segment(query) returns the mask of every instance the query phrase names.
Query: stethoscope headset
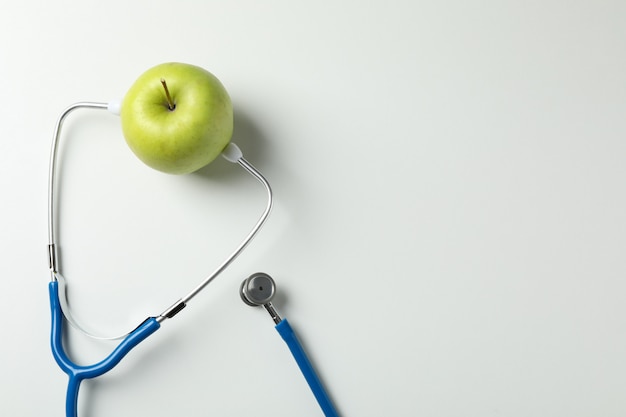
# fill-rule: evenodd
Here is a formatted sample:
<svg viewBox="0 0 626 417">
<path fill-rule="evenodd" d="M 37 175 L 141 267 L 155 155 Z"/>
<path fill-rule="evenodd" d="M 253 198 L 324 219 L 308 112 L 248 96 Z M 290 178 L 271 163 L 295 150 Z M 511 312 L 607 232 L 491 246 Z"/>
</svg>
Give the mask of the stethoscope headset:
<svg viewBox="0 0 626 417">
<path fill-rule="evenodd" d="M 57 206 L 56 201 L 58 193 L 57 173 L 58 167 L 57 157 L 63 124 L 69 115 L 79 109 L 107 110 L 119 116 L 120 108 L 120 101 L 106 102 L 81 102 L 73 104 L 66 108 L 57 119 L 50 153 L 48 183 L 48 262 L 51 275 L 49 286 L 49 295 L 52 319 L 51 324 L 51 346 L 53 355 L 58 365 L 69 377 L 66 398 L 66 417 L 77 417 L 79 388 L 83 380 L 99 377 L 114 368 L 132 349 L 159 329 L 163 322 L 172 318 L 188 305 L 190 301 L 204 289 L 237 258 L 257 234 L 266 221 L 271 211 L 273 203 L 272 189 L 264 176 L 251 164 L 246 160 L 238 146 L 230 142 L 221 154 L 225 159 L 240 166 L 262 185 L 267 195 L 267 202 L 260 216 L 252 228 L 235 249 L 216 269 L 188 293 L 157 315 L 148 317 L 134 329 L 120 336 L 106 337 L 96 335 L 82 327 L 73 316 L 66 297 L 66 281 L 60 271 L 57 234 Z M 275 281 L 266 273 L 255 273 L 243 281 L 240 287 L 240 296 L 245 303 L 251 306 L 263 306 L 270 314 L 275 324 L 275 328 L 287 344 L 325 415 L 333 417 L 338 414 L 288 321 L 280 317 L 271 302 L 276 290 Z M 99 362 L 85 366 L 75 364 L 68 356 L 63 345 L 63 333 L 65 321 L 89 337 L 106 340 L 121 340 L 109 355 Z"/>
</svg>

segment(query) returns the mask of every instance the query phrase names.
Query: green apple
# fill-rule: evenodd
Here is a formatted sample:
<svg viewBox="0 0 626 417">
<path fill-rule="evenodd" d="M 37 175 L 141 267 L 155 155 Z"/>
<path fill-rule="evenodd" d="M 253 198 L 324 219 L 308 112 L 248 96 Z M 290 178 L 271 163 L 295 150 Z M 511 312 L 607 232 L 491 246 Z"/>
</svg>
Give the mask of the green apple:
<svg viewBox="0 0 626 417">
<path fill-rule="evenodd" d="M 127 143 L 136 156 L 149 166 L 160 171 L 173 174 L 185 174 L 195 171 L 213 161 L 230 142 L 233 130 L 233 109 L 229 95 L 219 80 L 209 72 L 197 66 L 181 63 L 164 63 L 148 70 L 139 77 L 131 87 L 122 101 L 120 113 L 123 134 Z"/>
</svg>

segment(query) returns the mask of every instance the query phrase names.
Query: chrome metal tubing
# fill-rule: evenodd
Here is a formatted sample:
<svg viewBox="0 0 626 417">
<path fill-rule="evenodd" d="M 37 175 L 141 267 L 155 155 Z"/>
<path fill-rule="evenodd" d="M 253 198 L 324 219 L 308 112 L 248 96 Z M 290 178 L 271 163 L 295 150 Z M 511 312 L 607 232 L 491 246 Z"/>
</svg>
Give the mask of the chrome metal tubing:
<svg viewBox="0 0 626 417">
<path fill-rule="evenodd" d="M 271 211 L 273 204 L 273 195 L 271 187 L 266 179 L 255 167 L 242 157 L 236 162 L 242 167 L 263 185 L 267 194 L 267 203 L 265 208 L 258 221 L 236 249 L 228 256 L 224 262 L 220 265 L 196 287 L 184 297 L 175 303 L 157 317 L 157 321 L 161 322 L 167 318 L 174 317 L 171 313 L 172 308 L 180 303 L 185 305 L 209 284 L 235 260 L 253 239 L 266 221 Z"/>
<path fill-rule="evenodd" d="M 267 303 L 262 306 L 265 308 L 272 318 L 275 324 L 279 324 L 282 320 L 282 319 L 276 310 L 271 302 Z"/>
<path fill-rule="evenodd" d="M 79 102 L 71 105 L 64 110 L 57 120 L 55 128 L 51 147 L 49 163 L 48 190 L 48 236 L 49 242 L 48 246 L 49 258 L 49 265 L 51 272 L 52 281 L 56 281 L 55 273 L 58 272 L 59 267 L 58 262 L 56 242 L 55 195 L 57 156 L 61 131 L 63 123 L 68 115 L 75 110 L 81 108 L 100 109 L 107 110 L 108 103 L 94 102 Z"/>
<path fill-rule="evenodd" d="M 78 109 L 96 109 L 107 110 L 110 104 L 101 102 L 79 102 L 71 105 L 64 110 L 57 120 L 55 128 L 51 147 L 49 165 L 48 198 L 48 261 L 51 274 L 51 281 L 55 282 L 61 279 L 58 255 L 56 213 L 56 191 L 57 157 L 62 127 L 65 120 L 69 114 Z M 251 164 L 241 156 L 236 162 L 261 183 L 267 192 L 267 204 L 258 221 L 240 244 L 212 274 L 205 278 L 202 282 L 183 298 L 177 301 L 162 313 L 155 318 L 159 322 L 171 318 L 184 308 L 189 301 L 201 291 L 233 262 L 247 246 L 256 235 L 267 219 L 271 211 L 273 203 L 273 196 L 271 187 L 263 175 Z M 70 323 L 88 336 L 100 339 L 118 339 L 125 336 L 105 337 L 96 336 L 85 330 L 73 319 L 62 290 L 61 304 L 65 307 L 63 312 Z"/>
</svg>

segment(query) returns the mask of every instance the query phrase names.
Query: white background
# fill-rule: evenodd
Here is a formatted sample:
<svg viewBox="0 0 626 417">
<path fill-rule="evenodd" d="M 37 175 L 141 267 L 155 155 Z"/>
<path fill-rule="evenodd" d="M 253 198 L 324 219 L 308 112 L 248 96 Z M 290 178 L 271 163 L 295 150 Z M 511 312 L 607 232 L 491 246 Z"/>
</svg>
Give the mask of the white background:
<svg viewBox="0 0 626 417">
<path fill-rule="evenodd" d="M 311 1 L 115 1 L 2 2 L 0 17 L 0 88 L 2 135 L 0 142 L 2 317 L 0 416 L 63 416 L 66 377 L 56 366 L 49 350 L 49 326 L 46 211 L 48 155 L 55 119 L 73 101 L 119 98 L 143 71 L 164 61 L 183 61 L 205 67 L 220 78 L 232 96 L 236 112 L 235 141 L 271 182 L 276 196 L 275 210 L 256 240 L 220 278 L 105 376 L 82 384 L 79 417 L 129 416 L 321 416 L 321 412 L 266 311 L 245 306 L 237 295 L 240 281 L 257 270 L 272 274 L 280 287 L 275 306 L 293 324 L 342 416 L 626 416 L 626 162 L 626 3 L 622 1 Z M 212 271 L 253 224 L 265 204 L 261 187 L 240 169 L 221 159 L 194 174 L 180 177 L 161 174 L 142 165 L 126 148 L 116 116 L 87 111 L 75 114 L 65 127 L 60 157 L 59 242 L 71 302 L 79 319 L 104 334 L 130 330 L 147 316 L 160 313 Z M 72 331 L 66 341 L 71 356 L 82 365 L 102 359 L 115 345 L 90 341 Z"/>
</svg>

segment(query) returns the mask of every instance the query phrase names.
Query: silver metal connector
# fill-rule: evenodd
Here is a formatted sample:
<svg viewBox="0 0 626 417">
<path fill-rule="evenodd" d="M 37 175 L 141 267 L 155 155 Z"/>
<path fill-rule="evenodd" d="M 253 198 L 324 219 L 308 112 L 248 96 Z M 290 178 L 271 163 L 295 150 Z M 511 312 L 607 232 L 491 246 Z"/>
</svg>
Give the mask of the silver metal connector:
<svg viewBox="0 0 626 417">
<path fill-rule="evenodd" d="M 48 247 L 48 258 L 49 268 L 51 272 L 56 273 L 58 269 L 57 266 L 57 256 L 56 245 L 54 244 L 49 244 Z"/>
<path fill-rule="evenodd" d="M 166 319 L 171 319 L 183 309 L 186 307 L 186 303 L 181 299 L 182 300 L 179 300 L 167 309 L 156 318 L 157 322 L 161 323 L 163 321 Z"/>
</svg>

